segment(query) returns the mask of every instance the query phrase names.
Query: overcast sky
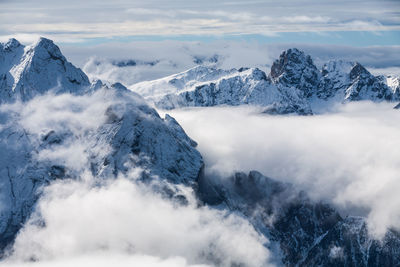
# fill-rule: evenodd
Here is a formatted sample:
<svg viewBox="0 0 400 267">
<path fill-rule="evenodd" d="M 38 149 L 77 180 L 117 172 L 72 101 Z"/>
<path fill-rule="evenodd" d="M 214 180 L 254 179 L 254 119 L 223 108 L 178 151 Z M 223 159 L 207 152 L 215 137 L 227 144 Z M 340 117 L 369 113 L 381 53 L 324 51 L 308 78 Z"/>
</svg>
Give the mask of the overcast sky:
<svg viewBox="0 0 400 267">
<path fill-rule="evenodd" d="M 284 48 L 297 47 L 312 55 L 317 64 L 333 59 L 342 59 L 361 62 L 375 73 L 400 74 L 400 0 L 338 0 L 334 1 L 308 0 L 217 0 L 169 0 L 115 0 L 111 1 L 97 0 L 71 0 L 67 1 L 47 0 L 0 0 L 0 41 L 5 41 L 13 37 L 26 44 L 33 43 L 40 35 L 54 40 L 72 63 L 82 67 L 94 56 L 111 59 L 120 58 L 159 62 L 164 63 L 145 70 L 137 68 L 133 72 L 141 74 L 130 82 L 156 78 L 182 71 L 194 65 L 192 60 L 194 56 L 210 57 L 217 54 L 224 63 L 220 66 L 225 68 L 245 66 L 250 67 L 268 67 Z"/>
<path fill-rule="evenodd" d="M 43 35 L 65 42 L 76 42 L 80 41 L 103 42 L 107 39 L 133 39 L 137 38 L 151 40 L 170 38 L 206 39 L 215 38 L 253 38 L 273 40 L 298 39 L 303 41 L 302 35 L 294 33 L 314 32 L 319 34 L 312 37 L 323 40 L 329 35 L 334 36 L 341 34 L 349 39 L 357 38 L 360 31 L 364 33 L 364 45 L 385 44 L 397 44 L 400 39 L 400 5 L 398 0 L 359 0 L 345 1 L 295 0 L 265 1 L 255 0 L 204 0 L 200 1 L 186 0 L 173 0 L 169 1 L 155 0 L 116 0 L 110 1 L 88 0 L 84 1 L 76 0 L 65 1 L 43 0 L 32 1 L 26 0 L 0 0 L 0 35 L 3 39 L 9 36 L 17 36 L 28 41 L 32 36 Z M 354 35 L 345 33 L 350 31 L 358 32 Z M 348 40 L 351 44 L 355 40 Z"/>
</svg>

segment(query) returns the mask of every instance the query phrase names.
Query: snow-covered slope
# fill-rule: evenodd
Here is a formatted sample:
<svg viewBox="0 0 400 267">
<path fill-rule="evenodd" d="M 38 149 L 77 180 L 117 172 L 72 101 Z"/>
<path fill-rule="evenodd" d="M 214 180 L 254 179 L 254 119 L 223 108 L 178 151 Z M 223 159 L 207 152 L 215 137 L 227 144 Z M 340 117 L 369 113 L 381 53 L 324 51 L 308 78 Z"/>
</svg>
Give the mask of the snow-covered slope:
<svg viewBox="0 0 400 267">
<path fill-rule="evenodd" d="M 140 94 L 147 99 L 157 102 L 167 94 L 178 94 L 182 92 L 190 90 L 201 82 L 215 81 L 219 79 L 224 76 L 230 75 L 234 70 L 227 71 L 211 67 L 203 66 L 197 66 L 184 72 L 183 72 L 152 81 L 141 82 L 133 85 L 129 89 L 136 92 Z"/>
<path fill-rule="evenodd" d="M 204 66 L 200 66 L 178 74 L 152 81 L 139 83 L 128 88 L 141 94 L 150 101 L 154 102 L 157 107 L 165 109 L 194 106 L 237 105 L 248 104 L 266 107 L 266 112 L 277 114 L 295 113 L 304 115 L 313 113 L 311 106 L 323 106 L 333 102 L 337 103 L 362 100 L 381 101 L 400 101 L 400 94 L 397 78 L 374 76 L 365 69 L 361 64 L 354 62 L 330 61 L 323 66 L 322 70 L 318 70 L 310 56 L 294 48 L 283 52 L 273 64 L 268 76 L 262 71 L 256 68 L 252 69 L 242 68 L 238 70 L 234 69 L 226 71 Z"/>
<path fill-rule="evenodd" d="M 29 100 L 36 95 L 52 90 L 56 93 L 62 93 L 66 92 L 81 93 L 87 90 L 90 85 L 88 78 L 80 69 L 75 67 L 70 63 L 66 59 L 61 53 L 60 49 L 50 40 L 41 37 L 37 42 L 30 46 L 23 46 L 16 39 L 11 39 L 6 43 L 0 43 L 0 101 L 3 102 L 13 99 Z"/>
<path fill-rule="evenodd" d="M 395 93 L 399 91 L 400 91 L 400 77 L 389 76 L 385 76 L 381 75 L 377 77 L 390 88 L 391 88 L 392 92 Z"/>
</svg>

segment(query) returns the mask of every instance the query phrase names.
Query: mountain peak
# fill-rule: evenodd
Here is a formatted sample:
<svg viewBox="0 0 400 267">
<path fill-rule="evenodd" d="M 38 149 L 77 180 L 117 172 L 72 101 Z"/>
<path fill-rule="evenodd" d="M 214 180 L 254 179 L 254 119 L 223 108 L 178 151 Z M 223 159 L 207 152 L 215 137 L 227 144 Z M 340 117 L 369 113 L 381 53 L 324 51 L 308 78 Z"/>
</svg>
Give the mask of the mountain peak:
<svg viewBox="0 0 400 267">
<path fill-rule="evenodd" d="M 286 87 L 294 87 L 302 91 L 306 97 L 311 96 L 313 92 L 313 88 L 316 88 L 320 79 L 320 73 L 317 68 L 314 64 L 310 56 L 305 54 L 304 52 L 296 48 L 292 48 L 282 52 L 279 59 L 275 60 L 271 68 L 270 77 L 277 83 L 279 83 Z"/>
<path fill-rule="evenodd" d="M 311 58 L 311 56 L 307 55 L 302 51 L 296 48 L 291 48 L 282 52 L 278 59 L 274 61 L 273 66 L 272 64 L 270 76 L 275 79 L 277 78 L 288 70 L 288 68 L 300 65 L 305 65 L 312 68 L 316 68 Z"/>
<path fill-rule="evenodd" d="M 362 75 L 367 75 L 371 76 L 370 72 L 363 66 L 360 63 L 356 62 L 355 63 L 351 71 L 350 72 L 350 79 L 352 79 L 352 80 Z"/>
<path fill-rule="evenodd" d="M 270 76 L 274 79 L 276 79 L 285 72 L 287 66 L 289 65 L 298 64 L 305 61 L 305 56 L 304 52 L 301 51 L 296 48 L 292 48 L 282 52 L 279 57 L 279 59 L 275 60 L 271 68 Z"/>
<path fill-rule="evenodd" d="M 34 44 L 35 47 L 46 47 L 50 46 L 55 45 L 53 41 L 44 37 L 39 37 L 39 38 Z"/>
<path fill-rule="evenodd" d="M 55 93 L 62 93 L 64 92 L 77 93 L 85 92 L 90 85 L 89 79 L 82 71 L 71 64 L 63 55 L 58 46 L 48 39 L 42 37 L 33 44 L 25 49 L 16 39 L 10 39 L 7 43 L 3 45 L 3 49 L 7 52 L 0 65 L 0 77 L 3 77 L 3 81 L 0 85 L 0 103 L 15 100 L 15 99 L 28 100 L 39 94 L 45 93 L 51 90 Z"/>
<path fill-rule="evenodd" d="M 40 37 L 37 42 L 32 45 L 32 50 L 42 58 L 48 58 L 48 55 L 53 59 L 56 60 L 66 61 L 66 59 L 62 54 L 59 48 L 52 40 L 42 37 Z M 48 54 L 47 56 L 46 51 Z"/>
<path fill-rule="evenodd" d="M 18 47 L 21 46 L 20 42 L 13 38 L 10 38 L 4 45 L 4 49 L 8 51 L 14 50 L 13 49 Z"/>
</svg>

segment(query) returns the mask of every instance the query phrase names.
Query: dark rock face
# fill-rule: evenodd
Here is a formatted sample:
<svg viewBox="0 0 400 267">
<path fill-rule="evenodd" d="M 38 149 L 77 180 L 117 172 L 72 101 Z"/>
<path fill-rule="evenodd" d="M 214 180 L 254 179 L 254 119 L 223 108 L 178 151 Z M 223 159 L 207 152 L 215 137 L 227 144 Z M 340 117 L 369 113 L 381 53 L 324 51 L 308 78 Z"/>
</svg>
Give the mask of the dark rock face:
<svg viewBox="0 0 400 267">
<path fill-rule="evenodd" d="M 400 109 L 400 103 L 398 104 L 393 108 L 396 109 Z"/>
<path fill-rule="evenodd" d="M 357 217 L 342 218 L 334 208 L 326 203 L 314 202 L 307 197 L 306 193 L 297 191 L 289 184 L 280 183 L 253 171 L 247 175 L 243 173 L 237 173 L 230 177 L 222 180 L 204 177 L 199 181 L 199 197 L 206 203 L 210 205 L 223 205 L 232 210 L 241 212 L 248 217 L 255 227 L 272 241 L 278 244 L 282 254 L 282 263 L 286 266 L 398 266 L 400 258 L 400 234 L 394 231 L 388 231 L 386 235 L 382 241 L 375 240 L 368 234 L 365 218 Z"/>
</svg>

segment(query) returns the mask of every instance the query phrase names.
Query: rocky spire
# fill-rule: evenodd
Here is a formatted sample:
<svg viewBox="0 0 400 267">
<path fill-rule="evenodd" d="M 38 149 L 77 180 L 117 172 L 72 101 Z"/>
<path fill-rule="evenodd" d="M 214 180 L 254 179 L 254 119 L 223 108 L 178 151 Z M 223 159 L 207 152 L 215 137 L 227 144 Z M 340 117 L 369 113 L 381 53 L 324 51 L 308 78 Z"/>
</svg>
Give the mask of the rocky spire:
<svg viewBox="0 0 400 267">
<path fill-rule="evenodd" d="M 293 48 L 285 51 L 280 55 L 279 59 L 275 60 L 271 68 L 270 76 L 273 81 L 282 85 L 285 87 L 294 87 L 302 91 L 305 97 L 310 97 L 316 90 L 320 82 L 321 75 L 319 71 L 314 64 L 310 56 L 299 50 L 295 48 Z"/>
</svg>

